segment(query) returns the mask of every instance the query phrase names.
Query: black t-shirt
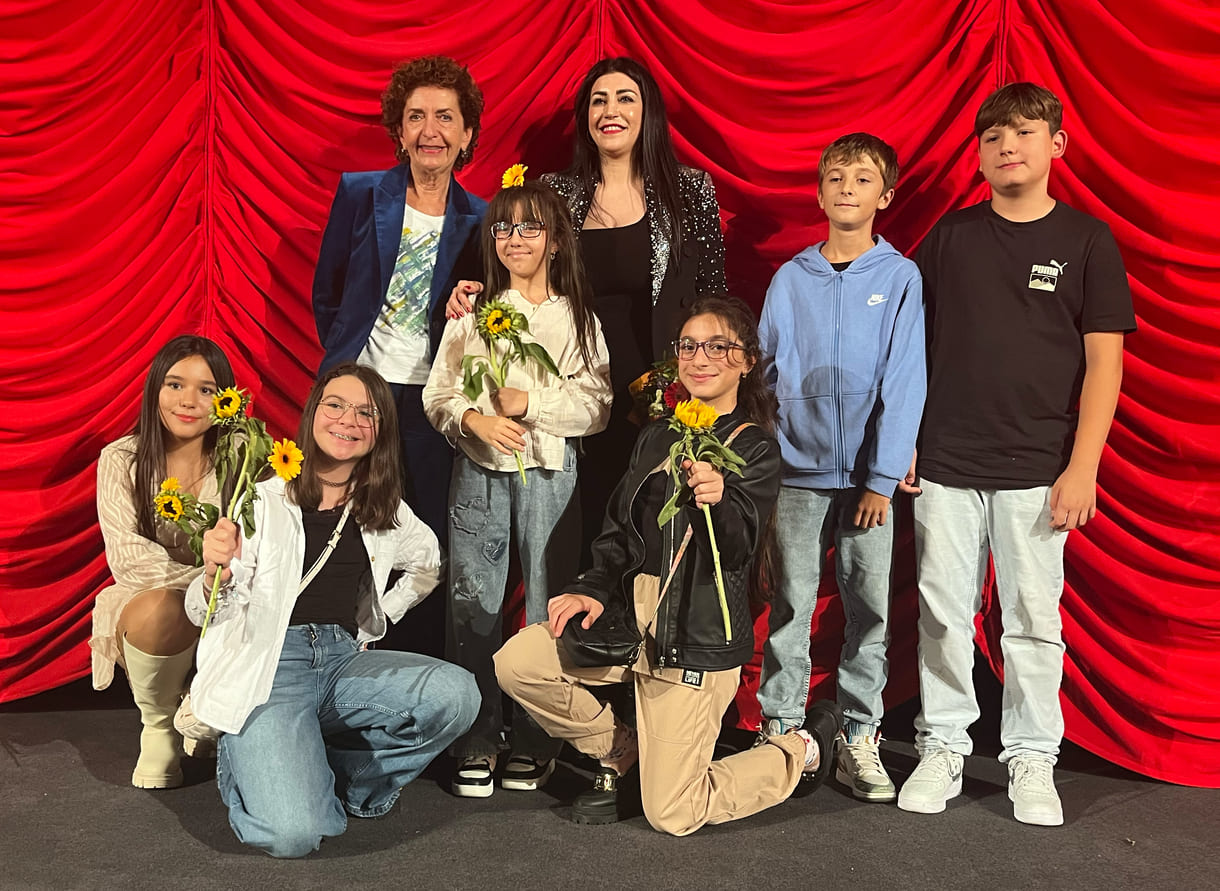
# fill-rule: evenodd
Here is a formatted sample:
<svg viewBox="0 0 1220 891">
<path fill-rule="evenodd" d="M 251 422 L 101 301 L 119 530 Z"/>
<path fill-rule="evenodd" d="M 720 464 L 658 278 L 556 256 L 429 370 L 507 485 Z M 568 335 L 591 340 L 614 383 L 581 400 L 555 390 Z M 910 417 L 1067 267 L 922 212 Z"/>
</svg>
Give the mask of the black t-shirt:
<svg viewBox="0 0 1220 891">
<path fill-rule="evenodd" d="M 943 217 L 922 244 L 916 256 L 928 305 L 929 385 L 919 449 L 919 474 L 933 482 L 957 487 L 1012 489 L 1052 484 L 1069 462 L 1085 365 L 1083 334 L 1135 329 L 1130 291 L 1119 251 L 1107 224 L 1060 202 L 1041 220 L 1019 223 L 1001 218 L 986 201 Z"/>
<path fill-rule="evenodd" d="M 336 546 L 324 566 L 296 600 L 289 624 L 338 624 L 356 638 L 358 632 L 357 613 L 360 595 L 368 588 L 371 565 L 358 525 L 349 517 Z M 341 507 L 330 510 L 320 511 L 301 508 L 306 540 L 302 577 L 312 567 L 336 528 L 343 511 Z"/>
</svg>

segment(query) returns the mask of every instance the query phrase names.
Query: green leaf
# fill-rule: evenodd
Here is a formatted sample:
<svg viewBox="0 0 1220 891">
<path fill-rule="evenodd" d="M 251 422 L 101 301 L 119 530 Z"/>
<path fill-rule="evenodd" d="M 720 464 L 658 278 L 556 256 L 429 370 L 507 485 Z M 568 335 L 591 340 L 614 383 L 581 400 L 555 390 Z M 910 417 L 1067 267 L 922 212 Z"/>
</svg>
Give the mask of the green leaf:
<svg viewBox="0 0 1220 891">
<path fill-rule="evenodd" d="M 471 355 L 465 355 L 462 360 L 462 368 L 463 380 L 462 387 L 463 395 L 472 402 L 478 399 L 483 389 L 483 377 L 487 373 L 488 361 L 483 357 Z"/>
<path fill-rule="evenodd" d="M 255 498 L 252 490 L 250 495 L 244 499 L 240 513 L 243 530 L 246 538 L 250 538 L 255 531 L 254 510 L 254 506 Z"/>
<path fill-rule="evenodd" d="M 525 358 L 532 359 L 538 363 L 553 375 L 558 376 L 559 371 L 555 363 L 545 348 L 540 344 L 536 342 L 523 342 L 521 345 L 521 350 Z"/>
<path fill-rule="evenodd" d="M 681 469 L 681 462 L 689 448 L 689 435 L 678 440 L 671 445 L 669 454 L 670 472 L 675 485 L 673 493 L 663 506 L 658 515 L 658 527 L 662 528 L 677 514 L 681 507 L 691 496 L 691 489 L 683 483 Z"/>
</svg>

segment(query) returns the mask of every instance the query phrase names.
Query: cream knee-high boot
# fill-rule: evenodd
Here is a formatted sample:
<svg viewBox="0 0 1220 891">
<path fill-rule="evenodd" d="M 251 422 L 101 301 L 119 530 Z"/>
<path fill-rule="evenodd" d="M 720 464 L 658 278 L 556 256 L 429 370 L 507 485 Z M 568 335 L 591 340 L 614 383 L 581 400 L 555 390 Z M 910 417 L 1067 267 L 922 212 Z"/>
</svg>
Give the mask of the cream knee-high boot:
<svg viewBox="0 0 1220 891">
<path fill-rule="evenodd" d="M 173 726 L 173 718 L 182 694 L 185 679 L 193 664 L 195 644 L 177 654 L 169 656 L 155 656 L 144 652 L 124 640 L 123 645 L 126 669 L 134 700 L 140 711 L 143 728 L 140 739 L 140 754 L 132 776 L 132 786 L 149 789 L 172 788 L 182 785 L 180 762 L 182 754 L 182 739 Z"/>
</svg>

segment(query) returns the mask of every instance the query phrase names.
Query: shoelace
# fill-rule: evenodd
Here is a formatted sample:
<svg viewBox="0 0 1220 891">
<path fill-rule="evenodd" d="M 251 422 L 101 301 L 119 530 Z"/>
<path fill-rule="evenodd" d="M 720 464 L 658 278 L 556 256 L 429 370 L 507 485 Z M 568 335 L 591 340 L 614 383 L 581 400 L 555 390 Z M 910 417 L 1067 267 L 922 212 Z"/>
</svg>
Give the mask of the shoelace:
<svg viewBox="0 0 1220 891">
<path fill-rule="evenodd" d="M 1036 760 L 1020 760 L 1015 763 L 1013 770 L 1013 785 L 1022 791 L 1049 794 L 1054 793 L 1054 789 L 1052 768 L 1049 763 Z"/>
<path fill-rule="evenodd" d="M 877 745 L 869 742 L 859 742 L 857 743 L 846 743 L 846 747 L 855 763 L 861 772 L 882 772 L 882 766 Z"/>
<path fill-rule="evenodd" d="M 938 780 L 943 781 L 952 779 L 954 775 L 952 768 L 952 754 L 947 751 L 939 751 L 926 756 L 921 760 L 916 769 L 920 774 L 934 774 Z"/>
</svg>

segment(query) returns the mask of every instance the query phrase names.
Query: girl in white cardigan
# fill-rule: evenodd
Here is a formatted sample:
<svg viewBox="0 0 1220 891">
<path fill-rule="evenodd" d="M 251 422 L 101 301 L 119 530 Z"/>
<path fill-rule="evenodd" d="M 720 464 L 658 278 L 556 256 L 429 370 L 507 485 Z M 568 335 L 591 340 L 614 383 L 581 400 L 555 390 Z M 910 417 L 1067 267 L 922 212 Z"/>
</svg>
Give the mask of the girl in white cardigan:
<svg viewBox="0 0 1220 891">
<path fill-rule="evenodd" d="M 204 536 L 204 573 L 187 592 L 188 615 L 202 625 L 215 574 L 220 573 L 223 594 L 198 651 L 199 670 L 191 689 L 195 717 L 219 731 L 217 782 L 238 839 L 278 857 L 300 857 L 316 849 L 323 838 L 343 833 L 348 815 L 378 817 L 391 809 L 401 789 L 473 722 L 479 694 L 472 675 L 459 667 L 419 654 L 367 648 L 436 586 L 442 561 L 436 537 L 403 502 L 396 412 L 389 386 L 372 368 L 343 362 L 320 377 L 307 400 L 298 435 L 304 457 L 300 476 L 287 483 L 277 477 L 258 485 L 254 532 L 247 538 L 227 519 Z M 403 571 L 394 586 L 387 586 L 391 570 Z"/>
</svg>

